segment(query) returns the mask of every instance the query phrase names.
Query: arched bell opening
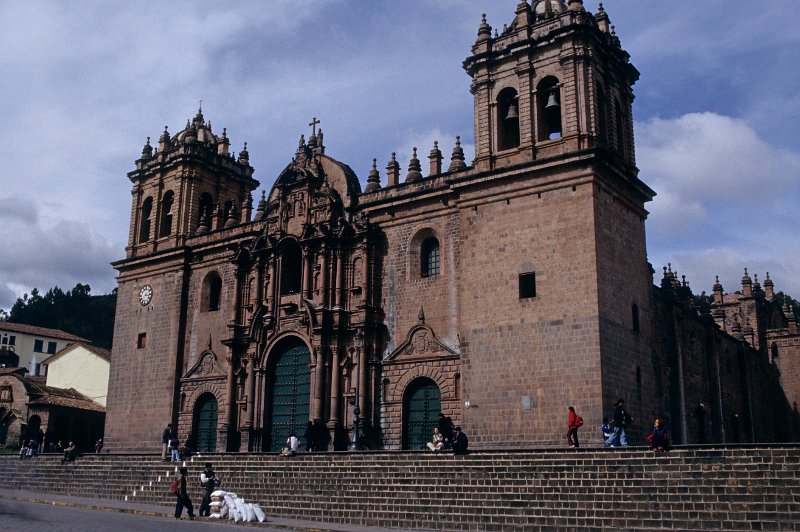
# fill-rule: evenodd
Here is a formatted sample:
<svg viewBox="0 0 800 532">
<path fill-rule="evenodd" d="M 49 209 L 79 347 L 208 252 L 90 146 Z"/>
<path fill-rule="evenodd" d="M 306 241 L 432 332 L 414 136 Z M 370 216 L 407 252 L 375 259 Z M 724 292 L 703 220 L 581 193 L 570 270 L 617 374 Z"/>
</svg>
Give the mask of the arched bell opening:
<svg viewBox="0 0 800 532">
<path fill-rule="evenodd" d="M 518 147 L 520 143 L 519 112 L 519 107 L 517 91 L 512 88 L 505 88 L 498 94 L 496 107 L 497 111 L 497 135 L 498 151 L 502 151 Z"/>
<path fill-rule="evenodd" d="M 548 75 L 537 85 L 538 124 L 539 140 L 541 141 L 561 138 L 563 128 L 562 123 L 561 100 L 559 82 L 557 78 Z"/>
</svg>

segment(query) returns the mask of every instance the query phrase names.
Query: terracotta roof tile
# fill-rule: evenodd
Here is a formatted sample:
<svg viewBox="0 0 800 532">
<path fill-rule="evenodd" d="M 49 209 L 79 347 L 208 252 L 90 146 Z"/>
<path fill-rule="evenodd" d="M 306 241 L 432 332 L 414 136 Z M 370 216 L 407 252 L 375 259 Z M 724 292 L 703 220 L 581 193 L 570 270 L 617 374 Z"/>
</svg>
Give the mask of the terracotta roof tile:
<svg viewBox="0 0 800 532">
<path fill-rule="evenodd" d="M 92 343 L 88 340 L 80 337 L 60 330 L 24 324 L 8 322 L 2 321 L 4 322 L 0 322 L 0 331 L 18 332 L 19 333 L 52 338 L 61 339 L 77 342 L 78 341 L 88 343 Z"/>
</svg>

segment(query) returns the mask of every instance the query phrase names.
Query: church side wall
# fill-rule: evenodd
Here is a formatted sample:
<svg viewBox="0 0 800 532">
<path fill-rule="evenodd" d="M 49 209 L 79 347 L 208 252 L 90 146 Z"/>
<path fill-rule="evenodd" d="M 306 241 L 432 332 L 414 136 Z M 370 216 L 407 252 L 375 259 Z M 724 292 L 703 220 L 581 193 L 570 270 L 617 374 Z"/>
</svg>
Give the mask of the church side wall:
<svg viewBox="0 0 800 532">
<path fill-rule="evenodd" d="M 640 207 L 635 209 L 617 192 L 598 182 L 594 184 L 595 191 L 596 239 L 599 307 L 601 316 L 600 329 L 602 357 L 603 400 L 592 414 L 594 423 L 601 423 L 603 416 L 608 416 L 613 405 L 620 398 L 625 400 L 629 411 L 638 419 L 628 437 L 639 437 L 641 431 L 649 429 L 649 424 L 657 413 L 657 394 L 655 389 L 656 371 L 651 354 L 652 332 L 650 325 L 652 276 L 647 263 L 644 220 L 644 213 Z"/>
<path fill-rule="evenodd" d="M 461 212 L 462 254 L 458 289 L 462 344 L 463 398 L 472 406 L 464 411 L 462 425 L 476 448 L 511 446 L 523 447 L 542 444 L 565 444 L 567 407 L 573 404 L 586 420 L 588 428 L 600 404 L 600 366 L 598 330 L 596 260 L 593 232 L 592 186 L 585 182 L 574 187 L 566 178 L 553 188 L 532 188 L 533 177 L 528 177 L 527 188 L 506 199 L 465 197 Z M 536 297 L 520 299 L 519 275 L 523 273 L 536 273 Z"/>
<path fill-rule="evenodd" d="M 118 281 L 117 306 L 109 383 L 105 436 L 107 448 L 114 451 L 152 451 L 161 448 L 161 433 L 166 424 L 176 421 L 175 414 L 174 396 L 183 273 L 179 263 L 163 264 L 164 269 L 160 271 L 141 271 L 135 278 L 122 275 Z M 153 287 L 153 298 L 147 306 L 139 304 L 139 291 L 145 284 Z M 146 346 L 138 349 L 137 340 L 140 334 L 146 334 Z"/>
</svg>

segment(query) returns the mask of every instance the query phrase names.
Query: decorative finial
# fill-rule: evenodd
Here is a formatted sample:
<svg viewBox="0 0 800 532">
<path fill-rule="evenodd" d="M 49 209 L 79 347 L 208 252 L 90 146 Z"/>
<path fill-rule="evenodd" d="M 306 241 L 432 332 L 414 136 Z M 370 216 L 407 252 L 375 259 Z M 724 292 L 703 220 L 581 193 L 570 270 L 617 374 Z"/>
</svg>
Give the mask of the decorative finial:
<svg viewBox="0 0 800 532">
<path fill-rule="evenodd" d="M 381 188 L 380 181 L 380 176 L 379 172 L 377 168 L 377 159 L 374 158 L 372 168 L 369 173 L 367 180 L 367 184 L 363 192 L 371 192 L 377 190 Z"/>
<path fill-rule="evenodd" d="M 456 136 L 456 141 L 451 157 L 451 162 L 448 169 L 448 172 L 453 172 L 463 170 L 467 168 L 463 149 L 461 146 L 460 136 Z"/>
<path fill-rule="evenodd" d="M 478 37 L 477 41 L 483 41 L 488 39 L 491 35 L 491 26 L 488 24 L 485 12 L 482 16 L 481 24 L 480 24 L 478 32 Z"/>
<path fill-rule="evenodd" d="M 424 308 L 421 306 L 420 310 L 418 314 L 418 321 L 422 324 L 426 323 L 425 322 L 425 319 Z"/>
<path fill-rule="evenodd" d="M 413 149 L 413 154 L 409 164 L 409 171 L 406 178 L 405 182 L 409 183 L 418 181 L 422 179 L 420 160 L 417 157 L 417 149 L 415 146 Z"/>
</svg>

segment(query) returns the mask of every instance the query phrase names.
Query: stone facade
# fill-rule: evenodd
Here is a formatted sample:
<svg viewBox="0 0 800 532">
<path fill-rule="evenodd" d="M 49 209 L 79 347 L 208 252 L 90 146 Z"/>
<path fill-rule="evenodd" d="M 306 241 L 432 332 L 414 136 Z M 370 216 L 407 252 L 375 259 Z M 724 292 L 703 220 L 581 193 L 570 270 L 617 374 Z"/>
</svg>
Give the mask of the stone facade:
<svg viewBox="0 0 800 532">
<path fill-rule="evenodd" d="M 779 351 L 784 385 L 796 387 L 797 323 L 783 314 L 780 330 L 764 329 L 762 343 L 727 333 L 671 292 L 685 292 L 669 274 L 666 285 L 655 288 L 646 252 L 645 205 L 656 194 L 638 178 L 633 141 L 632 88 L 639 75 L 610 27 L 606 11 L 590 14 L 579 1 L 519 2 L 514 21 L 496 36 L 484 19 L 465 68 L 473 81 L 476 155 L 468 166 L 458 139 L 447 167 L 437 143 L 429 153 L 429 174 L 425 176 L 415 148 L 405 178 L 394 155 L 388 165 L 385 188 L 375 164 L 364 189 L 351 169 L 328 155 L 315 119 L 308 140 L 302 137 L 293 159 L 253 210 L 251 194 L 257 187 L 246 148 L 234 157 L 226 133 L 216 136 L 200 111 L 174 138 L 165 131 L 156 150 L 148 142 L 129 177 L 133 183 L 130 237 L 126 258 L 114 264 L 120 273 L 106 444 L 116 450 L 155 449 L 167 421 L 202 450 L 276 450 L 290 432 L 300 432 L 311 421 L 321 448 L 344 449 L 360 428 L 364 444 L 391 450 L 420 444 L 408 436 L 413 424 L 433 423 L 432 408 L 465 427 L 475 448 L 562 444 L 567 406 L 573 403 L 589 425 L 598 424 L 617 397 L 625 397 L 640 421 L 636 438 L 655 416 L 665 416 L 682 441 L 699 441 L 702 433 L 688 429 L 691 405 L 709 405 L 707 438 L 731 442 L 723 426 L 736 423 L 740 441 L 778 439 L 768 420 L 754 422 L 754 408 L 781 416 L 787 406 L 774 365 L 765 361 L 762 344 Z"/>
</svg>

